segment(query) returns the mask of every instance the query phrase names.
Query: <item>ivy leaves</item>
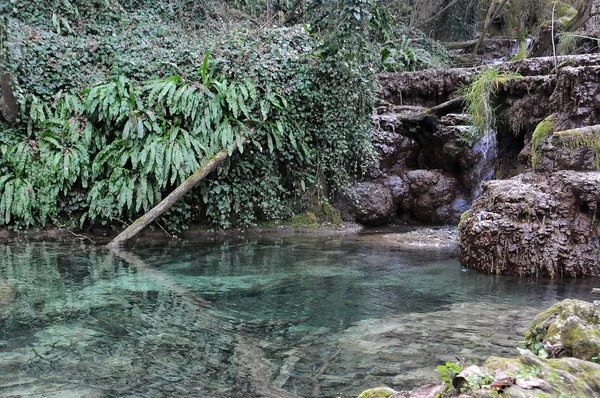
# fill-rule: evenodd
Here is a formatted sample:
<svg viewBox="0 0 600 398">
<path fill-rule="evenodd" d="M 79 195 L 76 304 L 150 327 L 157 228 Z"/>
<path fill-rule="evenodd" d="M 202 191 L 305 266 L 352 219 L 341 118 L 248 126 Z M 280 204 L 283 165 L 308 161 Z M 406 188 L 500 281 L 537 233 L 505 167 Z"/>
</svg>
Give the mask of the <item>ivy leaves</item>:
<svg viewBox="0 0 600 398">
<path fill-rule="evenodd" d="M 116 15 L 108 7 L 86 8 L 81 0 L 68 0 L 78 9 L 82 19 L 75 24 L 74 11 L 62 6 L 53 11 L 42 5 L 41 11 L 27 2 L 19 2 L 19 15 L 12 20 L 10 51 L 12 67 L 21 85 L 18 89 L 23 120 L 5 136 L 0 130 L 0 151 L 4 144 L 6 155 L 0 156 L 0 176 L 9 176 L 0 190 L 0 196 L 13 199 L 5 201 L 0 225 L 23 226 L 70 221 L 121 226 L 150 208 L 217 151 L 227 148 L 232 159 L 176 205 L 163 221 L 171 232 L 182 228 L 194 217 L 222 228 L 251 225 L 258 219 L 285 218 L 332 194 L 335 187 L 365 169 L 374 152 L 368 136 L 376 87 L 370 68 L 364 64 L 341 62 L 338 56 L 362 50 L 355 46 L 334 54 L 324 54 L 325 30 L 336 26 L 336 12 L 329 12 L 320 34 L 300 27 L 252 30 L 237 26 L 230 32 L 209 33 L 185 29 L 162 16 L 157 1 L 152 6 L 127 8 L 128 12 Z M 340 20 L 358 29 L 380 29 L 369 25 L 379 18 L 371 0 L 339 2 L 344 9 Z M 6 183 L 15 179 L 28 189 L 22 212 L 13 206 L 16 182 L 5 189 Z M 215 49 L 215 55 L 200 56 L 209 48 Z M 70 32 L 60 18 L 66 18 L 74 32 Z M 346 46 L 351 42 L 340 36 L 339 45 Z M 57 16 L 54 26 L 49 19 L 54 11 Z"/>
<path fill-rule="evenodd" d="M 90 209 L 87 215 L 92 221 L 106 212 L 118 214 L 133 214 L 148 210 L 161 199 L 163 192 L 180 183 L 198 168 L 202 159 L 211 156 L 222 148 L 227 148 L 232 153 L 235 141 L 242 152 L 241 135 L 248 135 L 250 126 L 259 123 L 266 114 L 257 112 L 259 102 L 256 87 L 248 80 L 240 83 L 229 81 L 221 76 L 217 80 L 212 73 L 202 72 L 204 84 L 188 84 L 179 76 L 152 80 L 137 86 L 123 78 L 89 90 L 85 103 L 90 117 L 89 123 L 93 124 L 97 130 L 95 135 L 114 135 L 110 143 L 99 151 L 92 164 L 92 176 L 96 181 L 92 187 L 90 198 Z M 106 196 L 117 197 L 116 206 L 105 201 Z"/>
<path fill-rule="evenodd" d="M 251 128 L 279 143 L 283 141 L 283 124 L 276 118 L 276 111 L 285 108 L 286 101 L 280 96 L 269 95 L 261 99 L 254 84 L 248 78 L 238 83 L 208 72 L 203 74 L 204 84 L 187 82 L 179 76 L 136 83 L 124 77 L 84 90 L 80 96 L 65 95 L 54 104 L 43 103 L 32 94 L 21 100 L 27 119 L 27 128 L 20 131 L 21 138 L 14 137 L 11 144 L 0 145 L 6 171 L 0 191 L 2 223 L 9 224 L 14 218 L 27 225 L 55 220 L 58 215 L 58 202 L 74 190 L 87 191 L 88 208 L 83 211 L 81 222 L 108 222 L 112 219 L 127 218 L 148 210 L 162 198 L 163 193 L 172 189 L 200 167 L 202 161 L 226 147 L 232 155 L 234 144 L 243 152 L 243 136 L 249 137 Z"/>
</svg>

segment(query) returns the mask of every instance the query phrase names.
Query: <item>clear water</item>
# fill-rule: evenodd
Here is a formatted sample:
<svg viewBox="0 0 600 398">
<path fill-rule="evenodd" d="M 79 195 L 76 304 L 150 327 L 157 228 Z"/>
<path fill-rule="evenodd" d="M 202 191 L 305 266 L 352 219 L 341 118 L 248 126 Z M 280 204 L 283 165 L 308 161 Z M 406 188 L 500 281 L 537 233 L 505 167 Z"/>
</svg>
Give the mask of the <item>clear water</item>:
<svg viewBox="0 0 600 398">
<path fill-rule="evenodd" d="M 597 279 L 551 281 L 488 276 L 461 268 L 452 249 L 409 249 L 391 245 L 376 235 L 328 237 L 295 235 L 235 238 L 198 238 L 194 240 L 138 244 L 127 252 L 113 253 L 100 246 L 85 243 L 8 241 L 0 244 L 0 396 L 63 397 L 352 397 L 369 387 L 384 385 L 405 390 L 435 379 L 434 367 L 457 355 L 477 361 L 491 355 L 513 355 L 521 333 L 538 310 L 566 297 L 591 300 L 590 289 L 600 284 Z"/>
</svg>

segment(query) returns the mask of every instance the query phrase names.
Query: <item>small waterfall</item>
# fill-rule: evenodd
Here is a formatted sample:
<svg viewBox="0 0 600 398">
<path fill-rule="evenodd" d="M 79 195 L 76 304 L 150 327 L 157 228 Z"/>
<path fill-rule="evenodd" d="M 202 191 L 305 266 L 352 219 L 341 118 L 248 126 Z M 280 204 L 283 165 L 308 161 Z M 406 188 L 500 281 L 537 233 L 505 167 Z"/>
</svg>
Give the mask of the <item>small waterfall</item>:
<svg viewBox="0 0 600 398">
<path fill-rule="evenodd" d="M 516 56 L 519 50 L 519 44 L 518 39 L 511 48 L 510 52 L 508 55 L 501 58 L 494 59 L 491 63 L 493 65 L 499 65 L 504 63 L 510 60 Z M 526 53 L 529 54 L 529 50 L 530 50 L 534 42 L 533 39 L 527 38 L 526 41 Z"/>
<path fill-rule="evenodd" d="M 472 200 L 476 199 L 481 192 L 481 187 L 483 182 L 492 179 L 495 169 L 495 165 L 497 158 L 497 152 L 496 131 L 489 128 L 483 135 L 473 146 L 473 151 L 479 156 L 479 160 L 472 172 L 472 183 L 473 181 L 471 192 Z"/>
<path fill-rule="evenodd" d="M 520 44 L 518 40 L 517 40 L 514 46 L 512 47 L 509 59 L 511 59 L 516 56 L 519 50 L 519 46 Z M 526 53 L 529 54 L 529 51 L 531 47 L 533 44 L 533 39 L 527 38 L 526 41 Z"/>
</svg>

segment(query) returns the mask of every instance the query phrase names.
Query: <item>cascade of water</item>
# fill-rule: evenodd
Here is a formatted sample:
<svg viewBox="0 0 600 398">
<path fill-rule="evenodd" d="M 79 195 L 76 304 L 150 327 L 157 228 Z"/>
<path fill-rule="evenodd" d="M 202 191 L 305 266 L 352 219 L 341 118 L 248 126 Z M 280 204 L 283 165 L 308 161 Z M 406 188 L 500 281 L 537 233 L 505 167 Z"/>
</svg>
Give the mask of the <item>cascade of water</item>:
<svg viewBox="0 0 600 398">
<path fill-rule="evenodd" d="M 497 152 L 496 131 L 489 128 L 473 146 L 473 151 L 478 155 L 479 160 L 473 171 L 473 177 L 477 180 L 471 191 L 471 195 L 473 200 L 478 197 L 481 192 L 481 187 L 483 182 L 492 178 L 494 173 L 495 164 L 497 157 Z"/>
<path fill-rule="evenodd" d="M 519 41 L 516 41 L 511 50 L 511 51 L 509 59 L 510 59 L 517 55 L 520 45 Z M 526 53 L 529 53 L 529 51 L 531 47 L 533 44 L 533 39 L 527 38 L 526 41 Z"/>
</svg>

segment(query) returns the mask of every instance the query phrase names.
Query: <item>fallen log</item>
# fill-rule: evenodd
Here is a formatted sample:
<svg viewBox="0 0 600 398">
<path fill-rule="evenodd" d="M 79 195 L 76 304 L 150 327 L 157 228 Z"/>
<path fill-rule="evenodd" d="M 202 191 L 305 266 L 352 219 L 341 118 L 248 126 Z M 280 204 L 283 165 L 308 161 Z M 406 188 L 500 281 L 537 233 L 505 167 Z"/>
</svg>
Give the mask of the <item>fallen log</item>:
<svg viewBox="0 0 600 398">
<path fill-rule="evenodd" d="M 424 114 L 433 115 L 439 118 L 446 115 L 450 113 L 454 113 L 457 111 L 462 111 L 464 107 L 465 103 L 464 95 L 459 97 L 455 98 L 430 108 L 424 111 Z"/>
<path fill-rule="evenodd" d="M 469 48 L 475 45 L 479 40 L 479 38 L 477 38 L 472 40 L 461 42 L 457 42 L 445 43 L 446 48 L 451 50 L 454 49 L 462 49 Z"/>
<path fill-rule="evenodd" d="M 211 173 L 214 169 L 223 163 L 229 156 L 230 151 L 226 148 L 210 158 L 194 173 L 158 204 L 142 216 L 136 220 L 127 228 L 111 241 L 107 245 L 108 248 L 116 248 L 124 245 L 125 242 L 133 237 L 147 226 L 163 213 L 167 210 L 185 194 Z M 238 150 L 238 142 L 245 143 L 246 138 L 240 135 L 239 139 L 234 141 L 232 151 Z"/>
</svg>

